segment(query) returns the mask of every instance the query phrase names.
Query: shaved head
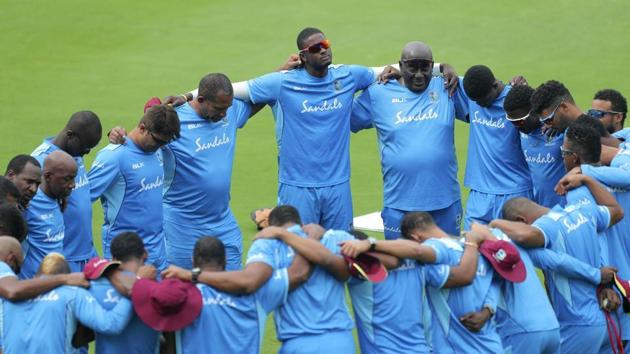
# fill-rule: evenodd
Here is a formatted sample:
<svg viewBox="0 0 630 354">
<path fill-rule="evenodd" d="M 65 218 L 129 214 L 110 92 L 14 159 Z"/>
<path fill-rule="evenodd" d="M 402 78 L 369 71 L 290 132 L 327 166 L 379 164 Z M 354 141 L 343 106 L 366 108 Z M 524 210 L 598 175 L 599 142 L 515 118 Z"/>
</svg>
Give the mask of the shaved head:
<svg viewBox="0 0 630 354">
<path fill-rule="evenodd" d="M 48 155 L 44 161 L 43 175 L 43 179 L 41 187 L 44 192 L 49 196 L 55 199 L 61 199 L 69 196 L 75 185 L 75 179 L 77 172 L 77 165 L 72 157 L 63 151 L 57 150 Z"/>
<path fill-rule="evenodd" d="M 94 112 L 88 111 L 80 111 L 73 114 L 60 134 L 55 140 L 56 144 L 63 150 L 73 156 L 83 156 L 89 153 L 91 149 L 95 147 L 100 141 L 102 134 L 102 126 L 98 117 Z"/>
<path fill-rule="evenodd" d="M 401 60 L 420 59 L 433 60 L 432 52 L 430 47 L 423 42 L 419 41 L 414 41 L 406 44 L 402 51 L 401 56 Z"/>
<path fill-rule="evenodd" d="M 517 221 L 526 222 L 531 219 L 535 217 L 540 211 L 541 206 L 534 202 L 526 198 L 522 197 L 518 197 L 509 200 L 504 204 L 502 210 L 503 218 L 510 221 Z"/>
<path fill-rule="evenodd" d="M 21 267 L 23 262 L 23 255 L 21 245 L 19 241 L 15 238 L 10 236 L 0 236 L 0 260 L 4 262 L 11 267 L 16 274 L 19 273 Z"/>
</svg>

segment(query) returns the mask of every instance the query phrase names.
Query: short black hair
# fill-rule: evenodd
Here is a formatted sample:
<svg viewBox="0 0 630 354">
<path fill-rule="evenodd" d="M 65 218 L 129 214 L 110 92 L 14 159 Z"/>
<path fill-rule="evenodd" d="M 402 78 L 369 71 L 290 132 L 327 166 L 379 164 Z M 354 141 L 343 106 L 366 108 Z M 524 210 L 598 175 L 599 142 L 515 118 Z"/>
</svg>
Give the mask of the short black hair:
<svg viewBox="0 0 630 354">
<path fill-rule="evenodd" d="M 280 205 L 273 208 L 270 213 L 268 219 L 269 225 L 274 226 L 281 226 L 286 224 L 290 222 L 299 225 L 302 223 L 298 210 L 294 207 L 290 205 Z"/>
<path fill-rule="evenodd" d="M 569 125 L 565 133 L 564 138 L 568 141 L 569 149 L 577 154 L 583 163 L 590 164 L 596 163 L 600 161 L 601 147 L 601 134 L 583 119 L 580 121 L 576 120 Z"/>
<path fill-rule="evenodd" d="M 222 92 L 227 95 L 233 96 L 233 89 L 232 84 L 230 80 L 225 74 L 219 73 L 210 73 L 205 76 L 200 80 L 198 90 L 198 95 L 203 97 L 211 101 L 214 101 L 219 93 Z"/>
<path fill-rule="evenodd" d="M 595 100 L 602 100 L 611 102 L 611 110 L 617 112 L 623 112 L 622 126 L 623 126 L 627 113 L 627 100 L 620 92 L 613 89 L 604 89 L 597 92 L 593 98 Z"/>
<path fill-rule="evenodd" d="M 531 109 L 530 99 L 534 91 L 534 89 L 529 86 L 525 85 L 519 85 L 512 88 L 508 93 L 504 101 L 504 110 L 511 112 L 519 109 L 530 111 Z"/>
<path fill-rule="evenodd" d="M 111 242 L 110 249 L 111 254 L 114 259 L 122 262 L 126 262 L 135 259 L 142 259 L 145 253 L 145 248 L 142 240 L 138 234 L 134 232 L 122 232 L 113 238 Z"/>
<path fill-rule="evenodd" d="M 485 97 L 492 89 L 492 87 L 496 80 L 491 70 L 487 66 L 481 65 L 476 65 L 469 68 L 466 72 L 463 81 L 465 93 L 473 100 Z"/>
<path fill-rule="evenodd" d="M 0 205 L 0 235 L 12 236 L 21 242 L 26 238 L 28 231 L 28 227 L 22 213 L 15 205 L 5 203 Z"/>
<path fill-rule="evenodd" d="M 322 31 L 316 28 L 311 27 L 307 27 L 300 31 L 300 33 L 298 34 L 296 42 L 298 50 L 302 50 L 306 39 L 315 34 L 320 34 L 324 35 Z"/>
<path fill-rule="evenodd" d="M 30 163 L 40 168 L 41 166 L 37 159 L 29 155 L 23 154 L 19 154 L 12 158 L 9 162 L 5 171 L 5 175 L 12 170 L 16 174 L 20 174 L 28 163 Z"/>
<path fill-rule="evenodd" d="M 558 104 L 563 100 L 574 103 L 573 97 L 569 91 L 561 82 L 554 80 L 550 80 L 537 87 L 531 97 L 530 103 L 532 112 L 539 114 L 544 110 Z"/>
<path fill-rule="evenodd" d="M 609 135 L 609 133 L 603 123 L 598 119 L 585 114 L 581 114 L 575 121 L 579 121 L 586 126 L 588 126 L 594 129 L 599 133 L 601 137 L 604 137 Z"/>
<path fill-rule="evenodd" d="M 177 140 L 180 136 L 180 122 L 177 113 L 170 105 L 164 104 L 158 104 L 160 105 L 155 105 L 148 109 L 141 120 L 146 126 L 150 130 L 161 135 L 171 137 Z"/>
<path fill-rule="evenodd" d="M 409 212 L 404 215 L 400 226 L 401 232 L 401 236 L 406 239 L 411 239 L 411 234 L 414 230 L 418 230 L 423 231 L 431 227 L 436 225 L 432 216 L 427 212 Z"/>
<path fill-rule="evenodd" d="M 6 202 L 6 196 L 10 195 L 16 200 L 20 199 L 21 194 L 17 187 L 16 187 L 14 183 L 4 176 L 0 176 L 0 203 Z"/>
<path fill-rule="evenodd" d="M 224 267 L 226 262 L 226 258 L 225 247 L 222 241 L 215 237 L 205 236 L 199 239 L 195 244 L 193 252 L 193 267 L 202 267 L 211 264 L 215 264 Z"/>
<path fill-rule="evenodd" d="M 531 200 L 524 197 L 515 197 L 505 202 L 502 208 L 502 218 L 511 221 L 519 221 L 518 217 L 528 209 L 535 205 Z"/>
</svg>

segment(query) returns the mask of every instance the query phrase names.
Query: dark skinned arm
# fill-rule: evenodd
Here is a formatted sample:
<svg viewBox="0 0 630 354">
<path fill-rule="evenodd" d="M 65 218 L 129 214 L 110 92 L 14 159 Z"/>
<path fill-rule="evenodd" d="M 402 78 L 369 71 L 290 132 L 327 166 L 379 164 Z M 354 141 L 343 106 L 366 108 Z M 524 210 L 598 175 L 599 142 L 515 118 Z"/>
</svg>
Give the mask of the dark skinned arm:
<svg viewBox="0 0 630 354">
<path fill-rule="evenodd" d="M 491 222 L 489 226 L 495 228 L 502 230 L 508 237 L 521 246 L 528 248 L 543 247 L 545 243 L 544 234 L 538 229 L 524 223 L 511 221 L 500 219 L 496 219 Z"/>
<path fill-rule="evenodd" d="M 610 220 L 609 227 L 620 221 L 623 218 L 624 212 L 620 205 L 617 202 L 615 197 L 601 184 L 591 177 L 583 174 L 568 174 L 561 179 L 556 187 L 557 191 L 560 195 L 564 195 L 568 191 L 583 185 L 587 187 L 593 196 L 598 205 L 608 207 L 610 214 Z"/>
<path fill-rule="evenodd" d="M 89 282 L 84 278 L 83 273 L 71 273 L 69 274 L 62 274 L 23 280 L 19 280 L 15 277 L 9 276 L 0 279 L 0 296 L 10 301 L 19 301 L 33 298 L 41 294 L 63 285 L 69 285 L 85 287 L 89 287 Z"/>
</svg>

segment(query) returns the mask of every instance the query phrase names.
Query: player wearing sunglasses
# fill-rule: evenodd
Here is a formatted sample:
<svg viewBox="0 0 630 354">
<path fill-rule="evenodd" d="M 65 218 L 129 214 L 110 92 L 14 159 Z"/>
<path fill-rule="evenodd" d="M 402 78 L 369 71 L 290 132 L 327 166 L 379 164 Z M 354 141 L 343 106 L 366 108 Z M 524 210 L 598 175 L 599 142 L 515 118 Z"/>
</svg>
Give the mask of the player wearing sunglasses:
<svg viewBox="0 0 630 354">
<path fill-rule="evenodd" d="M 425 43 L 418 41 L 407 43 L 402 51 L 399 63 L 401 77 L 381 85 L 372 85 L 355 100 L 351 118 L 351 128 L 353 132 L 371 128 L 376 128 L 379 142 L 384 191 L 384 208 L 381 215 L 384 222 L 386 239 L 400 238 L 400 224 L 405 213 L 413 211 L 426 211 L 432 214 L 439 226 L 451 234 L 459 234 L 462 213 L 460 188 L 457 179 L 457 164 L 454 142 L 455 116 L 465 118 L 462 114 L 456 115 L 454 101 L 445 85 L 449 78 L 432 75 L 434 66 L 431 48 Z"/>
<path fill-rule="evenodd" d="M 625 120 L 627 113 L 627 102 L 625 97 L 618 91 L 611 89 L 605 89 L 597 92 L 594 96 L 591 107 L 587 112 L 588 115 L 600 119 L 608 131 L 608 132 L 612 134 L 623 129 Z"/>
<path fill-rule="evenodd" d="M 521 85 L 513 88 L 508 94 L 504 102 L 504 108 L 506 112 L 506 119 L 514 125 L 520 132 L 521 148 L 528 166 L 533 186 L 534 199 L 537 203 L 547 207 L 551 207 L 565 200 L 555 193 L 554 189 L 557 183 L 564 175 L 565 171 L 560 150 L 563 140 L 563 134 L 549 135 L 543 132 L 538 116 L 531 111 L 530 99 L 535 89 L 525 85 Z"/>
</svg>

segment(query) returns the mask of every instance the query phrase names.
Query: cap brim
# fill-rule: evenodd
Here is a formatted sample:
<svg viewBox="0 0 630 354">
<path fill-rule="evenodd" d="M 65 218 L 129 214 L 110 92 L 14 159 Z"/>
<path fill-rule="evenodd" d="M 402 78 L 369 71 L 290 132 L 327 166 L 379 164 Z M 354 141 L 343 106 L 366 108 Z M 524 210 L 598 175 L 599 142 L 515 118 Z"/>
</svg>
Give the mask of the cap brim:
<svg viewBox="0 0 630 354">
<path fill-rule="evenodd" d="M 615 287 L 619 292 L 622 296 L 621 295 L 622 302 L 622 306 L 624 313 L 630 313 L 630 302 L 628 298 L 630 294 L 630 286 L 629 282 L 621 279 L 615 274 L 613 277 L 613 283 Z"/>
<path fill-rule="evenodd" d="M 138 279 L 135 283 L 132 289 L 132 300 L 135 312 L 146 325 L 158 331 L 164 331 L 169 332 L 176 331 L 185 327 L 194 321 L 200 314 L 202 307 L 202 297 L 201 293 L 194 284 L 190 283 L 186 288 L 187 294 L 187 299 L 185 304 L 179 312 L 172 314 L 165 315 L 158 313 L 151 303 L 151 291 L 158 283 L 149 279 Z"/>
<path fill-rule="evenodd" d="M 387 269 L 380 263 L 379 259 L 369 252 L 360 254 L 356 259 L 344 255 L 344 257 L 350 268 L 350 272 L 354 275 L 374 283 L 381 282 L 387 278 L 388 274 Z"/>
<path fill-rule="evenodd" d="M 100 269 L 101 270 L 92 274 L 85 274 L 85 271 L 84 274 L 87 280 L 94 280 L 98 279 L 103 276 L 104 273 L 109 269 L 113 267 L 119 267 L 121 263 L 118 261 L 110 261 L 106 266 Z"/>
</svg>

